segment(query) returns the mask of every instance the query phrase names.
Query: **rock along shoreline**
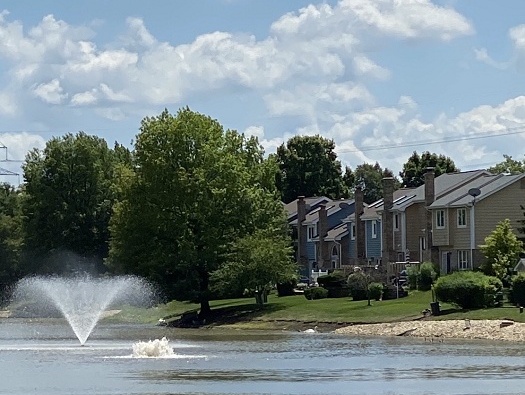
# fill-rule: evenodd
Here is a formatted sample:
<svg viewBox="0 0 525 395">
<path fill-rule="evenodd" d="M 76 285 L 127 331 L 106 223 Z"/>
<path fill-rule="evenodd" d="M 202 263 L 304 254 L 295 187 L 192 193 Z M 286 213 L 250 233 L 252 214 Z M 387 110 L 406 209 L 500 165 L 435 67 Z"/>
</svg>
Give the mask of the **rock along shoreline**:
<svg viewBox="0 0 525 395">
<path fill-rule="evenodd" d="M 336 329 L 335 333 L 347 335 L 368 336 L 399 336 L 420 337 L 435 340 L 447 338 L 458 339 L 479 339 L 500 341 L 525 342 L 525 323 L 519 323 L 509 320 L 455 320 L 433 321 L 428 321 L 413 321 L 373 324 L 361 324 L 348 326 Z"/>
</svg>

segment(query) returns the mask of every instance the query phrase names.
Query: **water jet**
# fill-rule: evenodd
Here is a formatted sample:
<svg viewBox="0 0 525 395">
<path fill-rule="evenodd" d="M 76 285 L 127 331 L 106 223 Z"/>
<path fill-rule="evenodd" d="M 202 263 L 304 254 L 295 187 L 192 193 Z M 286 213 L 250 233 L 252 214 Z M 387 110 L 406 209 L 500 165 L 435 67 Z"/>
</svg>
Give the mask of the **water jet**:
<svg viewBox="0 0 525 395">
<path fill-rule="evenodd" d="M 33 307 L 43 315 L 52 308 L 56 308 L 67 321 L 82 346 L 84 345 L 105 311 L 112 305 L 120 304 L 143 305 L 151 300 L 153 294 L 151 286 L 144 279 L 134 276 L 101 277 L 97 278 L 85 275 L 70 277 L 58 277 L 54 276 L 46 277 L 39 276 L 24 278 L 17 284 L 14 294 L 14 300 L 18 302 L 24 301 L 33 303 Z"/>
</svg>

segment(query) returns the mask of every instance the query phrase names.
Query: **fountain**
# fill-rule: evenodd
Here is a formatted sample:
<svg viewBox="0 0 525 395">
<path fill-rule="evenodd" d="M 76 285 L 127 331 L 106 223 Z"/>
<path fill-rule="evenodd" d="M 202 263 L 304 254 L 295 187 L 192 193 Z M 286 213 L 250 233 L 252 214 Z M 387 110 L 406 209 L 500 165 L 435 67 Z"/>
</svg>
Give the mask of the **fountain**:
<svg viewBox="0 0 525 395">
<path fill-rule="evenodd" d="M 60 277 L 36 277 L 23 278 L 17 285 L 14 294 L 14 301 L 30 300 L 34 306 L 43 311 L 48 310 L 51 305 L 59 310 L 69 324 L 81 344 L 84 345 L 103 314 L 110 307 L 118 303 L 125 304 L 143 304 L 151 300 L 153 294 L 151 286 L 141 278 L 133 276 L 125 276 L 94 278 L 90 276 Z"/>
</svg>

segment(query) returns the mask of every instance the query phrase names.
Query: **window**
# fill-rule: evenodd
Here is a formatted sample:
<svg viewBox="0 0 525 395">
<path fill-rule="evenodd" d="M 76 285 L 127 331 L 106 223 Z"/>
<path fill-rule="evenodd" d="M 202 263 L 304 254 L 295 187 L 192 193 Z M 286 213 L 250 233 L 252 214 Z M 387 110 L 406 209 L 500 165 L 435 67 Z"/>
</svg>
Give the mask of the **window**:
<svg viewBox="0 0 525 395">
<path fill-rule="evenodd" d="M 317 224 L 315 225 L 309 225 L 307 229 L 308 229 L 307 237 L 308 241 L 310 241 L 315 237 L 317 236 Z"/>
<path fill-rule="evenodd" d="M 352 223 L 350 227 L 350 234 L 351 240 L 355 240 L 356 232 L 356 224 Z"/>
<path fill-rule="evenodd" d="M 437 210 L 436 213 L 436 228 L 441 229 L 445 228 L 445 211 L 443 210 Z"/>
<path fill-rule="evenodd" d="M 466 209 L 464 208 L 460 208 L 458 209 L 457 210 L 457 227 L 460 228 L 465 228 L 467 224 L 466 221 Z"/>
<path fill-rule="evenodd" d="M 469 255 L 469 251 L 467 250 L 459 250 L 458 253 L 458 266 L 459 270 L 465 270 L 469 269 L 469 258 L 468 260 Z"/>
<path fill-rule="evenodd" d="M 371 231 L 372 235 L 372 238 L 377 238 L 377 221 L 373 220 L 371 225 L 372 227 Z"/>
<path fill-rule="evenodd" d="M 394 214 L 394 229 L 395 231 L 399 230 L 399 214 Z"/>
</svg>

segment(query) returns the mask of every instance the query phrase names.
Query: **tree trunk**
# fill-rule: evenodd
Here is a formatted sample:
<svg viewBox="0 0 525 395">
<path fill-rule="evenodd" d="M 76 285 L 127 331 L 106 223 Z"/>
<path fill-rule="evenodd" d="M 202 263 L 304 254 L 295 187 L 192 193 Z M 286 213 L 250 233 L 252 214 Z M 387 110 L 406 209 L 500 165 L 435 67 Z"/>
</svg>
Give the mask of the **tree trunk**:
<svg viewBox="0 0 525 395">
<path fill-rule="evenodd" d="M 209 317 L 211 315 L 211 311 L 210 304 L 208 300 L 201 300 L 200 304 L 201 308 L 200 306 L 199 318 L 202 319 Z"/>
</svg>

